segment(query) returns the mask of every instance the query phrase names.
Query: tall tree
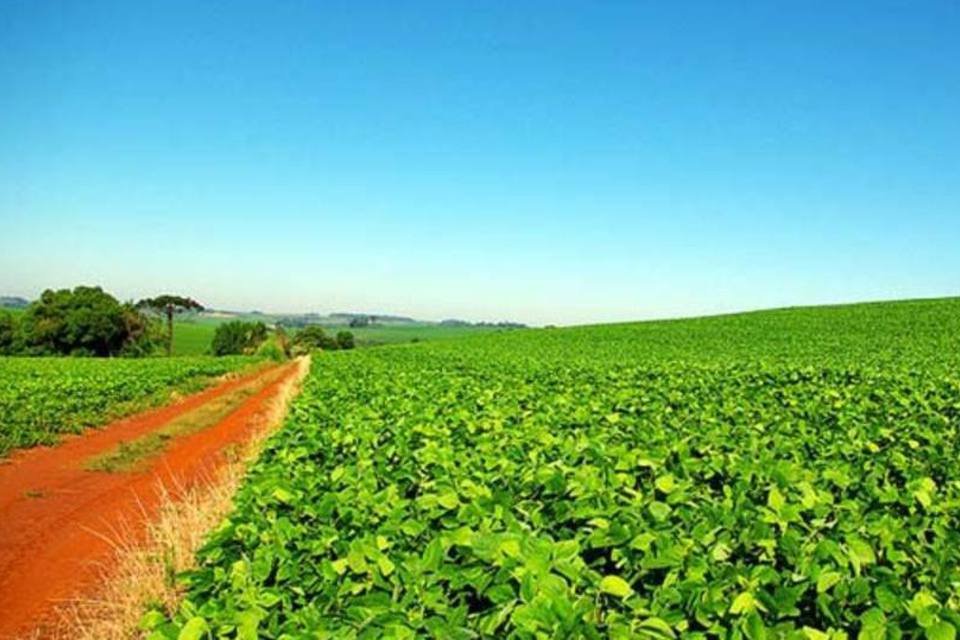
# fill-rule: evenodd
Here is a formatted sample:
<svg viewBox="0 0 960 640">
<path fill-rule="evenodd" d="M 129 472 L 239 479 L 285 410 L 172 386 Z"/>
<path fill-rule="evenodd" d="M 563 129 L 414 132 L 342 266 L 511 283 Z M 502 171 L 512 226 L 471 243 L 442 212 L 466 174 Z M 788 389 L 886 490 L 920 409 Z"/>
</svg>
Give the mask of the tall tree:
<svg viewBox="0 0 960 640">
<path fill-rule="evenodd" d="M 173 320 L 175 315 L 187 311 L 203 311 L 204 307 L 192 298 L 168 294 L 164 294 L 153 298 L 143 299 L 136 304 L 138 308 L 148 309 L 166 316 L 167 324 L 167 334 L 166 343 L 168 356 L 172 355 L 173 337 Z"/>
</svg>

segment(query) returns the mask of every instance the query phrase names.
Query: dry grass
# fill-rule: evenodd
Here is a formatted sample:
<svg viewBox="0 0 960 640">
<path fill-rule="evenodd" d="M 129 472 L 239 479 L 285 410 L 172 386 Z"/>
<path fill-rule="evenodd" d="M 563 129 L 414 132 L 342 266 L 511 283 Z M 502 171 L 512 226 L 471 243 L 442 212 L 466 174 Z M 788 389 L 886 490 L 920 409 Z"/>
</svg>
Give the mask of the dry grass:
<svg viewBox="0 0 960 640">
<path fill-rule="evenodd" d="M 298 374 L 289 380 L 259 419 L 261 423 L 254 436 L 211 478 L 188 489 L 178 486 L 160 486 L 161 506 L 158 516 L 147 524 L 146 538 L 134 535 L 130 526 L 110 532 L 109 538 L 116 552 L 109 566 L 102 567 L 102 587 L 97 598 L 69 602 L 59 609 L 59 619 L 43 637 L 66 638 L 73 640 L 127 640 L 140 636 L 137 626 L 147 607 L 159 604 L 169 611 L 175 609 L 181 595 L 174 580 L 177 574 L 194 566 L 196 552 L 209 532 L 221 523 L 232 507 L 232 498 L 242 480 L 248 463 L 256 457 L 264 440 L 279 425 L 309 366 L 309 358 L 298 361 Z"/>
</svg>

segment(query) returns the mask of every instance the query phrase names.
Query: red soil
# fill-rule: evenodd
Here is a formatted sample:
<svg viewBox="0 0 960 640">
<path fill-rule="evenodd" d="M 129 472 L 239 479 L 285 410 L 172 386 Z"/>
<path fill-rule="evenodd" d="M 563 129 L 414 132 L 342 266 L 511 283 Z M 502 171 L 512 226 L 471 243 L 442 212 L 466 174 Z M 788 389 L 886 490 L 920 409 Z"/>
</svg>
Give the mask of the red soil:
<svg viewBox="0 0 960 640">
<path fill-rule="evenodd" d="M 159 485 L 186 488 L 205 479 L 225 460 L 224 450 L 228 445 L 245 441 L 260 423 L 270 401 L 297 371 L 296 364 L 286 365 L 280 376 L 272 376 L 276 368 L 231 381 L 189 397 L 176 404 L 121 420 L 107 427 L 70 438 L 55 447 L 43 447 L 16 452 L 6 464 L 0 464 L 0 638 L 28 637 L 65 601 L 81 597 L 95 589 L 104 564 L 111 559 L 112 543 L 122 529 L 126 536 L 143 537 L 147 522 L 155 516 L 159 503 Z M 111 473 L 86 470 L 83 462 L 120 444 L 157 430 L 174 418 L 264 375 L 274 378 L 220 423 L 196 433 L 174 439 L 163 453 L 151 460 L 148 470 L 134 473 Z"/>
</svg>

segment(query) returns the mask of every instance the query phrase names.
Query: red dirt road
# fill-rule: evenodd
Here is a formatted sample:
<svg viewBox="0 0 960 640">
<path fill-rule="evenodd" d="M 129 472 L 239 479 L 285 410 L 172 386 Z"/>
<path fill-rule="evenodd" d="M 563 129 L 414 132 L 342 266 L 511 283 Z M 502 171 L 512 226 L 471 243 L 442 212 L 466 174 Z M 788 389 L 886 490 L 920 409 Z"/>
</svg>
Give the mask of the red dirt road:
<svg viewBox="0 0 960 640">
<path fill-rule="evenodd" d="M 128 535 L 143 536 L 147 521 L 153 518 L 159 505 L 158 485 L 188 487 L 207 478 L 225 460 L 224 449 L 231 444 L 244 442 L 260 424 L 268 406 L 286 382 L 298 373 L 296 362 L 231 381 L 189 397 L 177 404 L 131 417 L 69 439 L 55 447 L 35 448 L 15 453 L 8 463 L 0 464 L 0 639 L 27 637 L 65 601 L 82 596 L 95 587 L 100 574 L 98 565 L 111 560 L 112 543 L 121 529 Z M 82 467 L 85 461 L 118 445 L 161 428 L 171 420 L 264 375 L 273 378 L 263 388 L 242 402 L 241 406 L 213 427 L 174 439 L 163 453 L 151 461 L 147 470 L 135 473 L 90 471 Z"/>
</svg>

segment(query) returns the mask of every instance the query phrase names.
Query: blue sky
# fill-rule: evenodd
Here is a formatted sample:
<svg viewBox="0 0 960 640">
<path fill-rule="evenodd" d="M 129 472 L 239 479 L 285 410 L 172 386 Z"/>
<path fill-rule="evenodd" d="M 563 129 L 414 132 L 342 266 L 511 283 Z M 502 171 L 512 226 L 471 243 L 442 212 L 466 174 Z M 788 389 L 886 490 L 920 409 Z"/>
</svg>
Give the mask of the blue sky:
<svg viewBox="0 0 960 640">
<path fill-rule="evenodd" d="M 44 288 L 97 282 L 122 297 L 181 291 L 220 308 L 392 312 L 427 318 L 511 319 L 535 323 L 580 323 L 684 315 L 796 304 L 960 294 L 960 4 L 953 2 L 294 2 L 43 2 L 10 0 L 0 3 L 0 294 L 35 295 Z"/>
</svg>

